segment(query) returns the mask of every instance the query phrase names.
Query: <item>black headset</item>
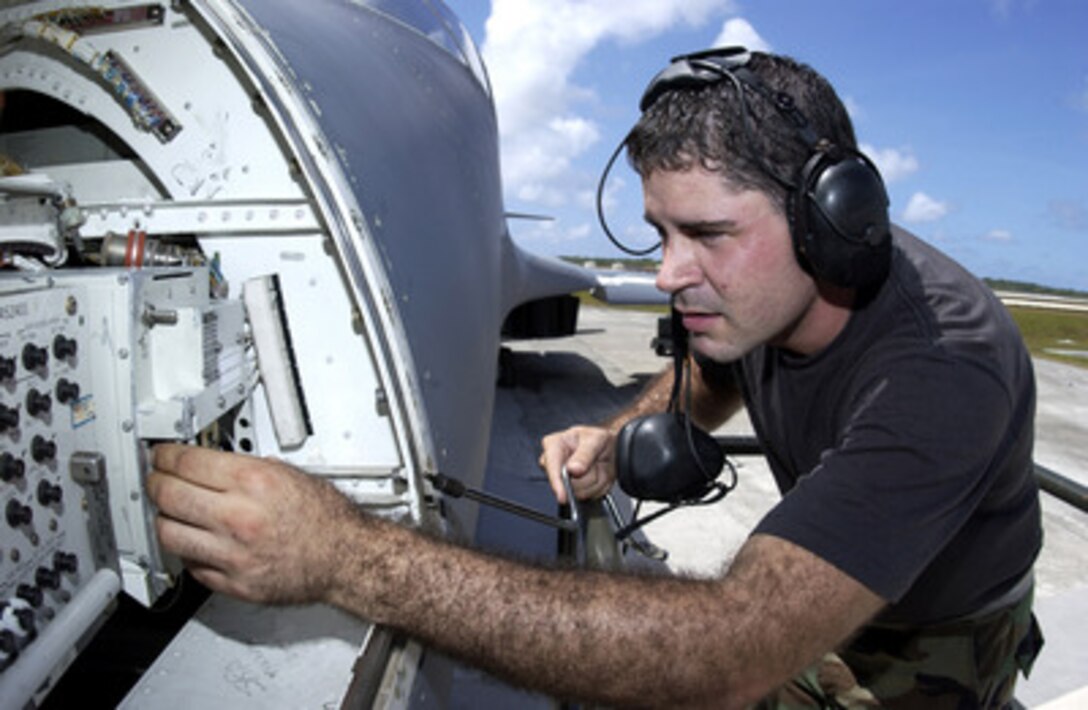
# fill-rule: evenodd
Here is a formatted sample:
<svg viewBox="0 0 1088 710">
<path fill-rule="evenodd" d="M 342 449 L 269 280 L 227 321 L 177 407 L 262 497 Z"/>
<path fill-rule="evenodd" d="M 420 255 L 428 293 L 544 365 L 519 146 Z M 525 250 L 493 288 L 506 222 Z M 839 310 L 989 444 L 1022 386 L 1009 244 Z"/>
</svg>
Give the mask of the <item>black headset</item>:
<svg viewBox="0 0 1088 710">
<path fill-rule="evenodd" d="M 651 81 L 638 104 L 643 113 L 665 92 L 683 89 L 696 89 L 728 80 L 733 82 L 741 101 L 743 128 L 750 141 L 751 131 L 745 86 L 769 102 L 792 127 L 811 153 L 792 182 L 775 173 L 760 155 L 762 170 L 787 190 L 787 217 L 798 262 L 816 278 L 841 286 L 866 289 L 878 286 L 887 276 L 891 258 L 891 236 L 887 196 L 881 175 L 873 163 L 858 151 L 840 147 L 818 136 L 789 94 L 772 91 L 747 65 L 751 56 L 745 48 L 731 47 L 678 56 Z M 617 434 L 615 457 L 617 477 L 621 489 L 635 499 L 665 502 L 669 506 L 639 520 L 637 507 L 630 523 L 616 533 L 621 540 L 646 523 L 681 506 L 707 504 L 721 499 L 736 486 L 736 472 L 713 437 L 692 424 L 690 415 L 680 411 L 681 379 L 686 380 L 690 402 L 691 366 L 688 361 L 687 334 L 675 309 L 672 313 L 674 381 L 667 412 L 630 419 Z M 635 254 L 648 254 L 652 249 L 634 250 L 618 242 L 609 230 L 603 216 L 602 197 L 605 178 L 623 146 L 622 142 L 607 164 L 598 188 L 598 214 L 605 232 L 620 249 Z M 717 480 L 725 466 L 732 472 L 730 483 Z"/>
<path fill-rule="evenodd" d="M 889 272 L 891 257 L 891 233 L 886 189 L 878 170 L 868 158 L 856 150 L 838 146 L 817 134 L 789 94 L 771 89 L 747 66 L 752 55 L 744 47 L 728 47 L 678 56 L 651 80 L 638 105 L 643 113 L 663 94 L 674 90 L 702 88 L 727 80 L 734 84 L 741 102 L 743 129 L 750 136 L 750 113 L 744 88 L 750 89 L 772 105 L 809 149 L 810 155 L 794 179 L 790 180 L 774 172 L 760 155 L 759 160 L 765 173 L 787 190 L 786 210 L 795 251 L 800 264 L 814 277 L 839 286 L 855 288 L 869 288 L 881 284 Z M 618 152 L 618 148 L 605 170 L 606 175 Z M 615 241 L 605 224 L 606 234 Z"/>
<path fill-rule="evenodd" d="M 670 324 L 674 378 L 667 411 L 631 419 L 617 432 L 614 463 L 619 487 L 629 496 L 638 501 L 629 523 L 616 532 L 616 538 L 621 541 L 646 524 L 681 507 L 711 504 L 725 497 L 737 485 L 737 472 L 714 437 L 694 424 L 690 415 L 681 411 L 681 382 L 686 386 L 686 399 L 690 404 L 692 367 L 689 362 L 688 334 L 677 311 L 672 309 Z M 638 513 L 643 499 L 668 504 L 641 518 Z M 718 480 L 727 468 L 731 475 L 728 483 Z"/>
</svg>

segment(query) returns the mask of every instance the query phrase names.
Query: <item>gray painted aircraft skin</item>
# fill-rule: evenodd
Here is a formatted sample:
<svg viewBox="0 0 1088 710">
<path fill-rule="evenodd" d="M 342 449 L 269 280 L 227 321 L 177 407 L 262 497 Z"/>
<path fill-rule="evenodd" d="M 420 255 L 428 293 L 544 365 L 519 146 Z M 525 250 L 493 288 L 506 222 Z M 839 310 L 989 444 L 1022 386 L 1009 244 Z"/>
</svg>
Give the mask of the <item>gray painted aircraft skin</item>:
<svg viewBox="0 0 1088 710">
<path fill-rule="evenodd" d="M 479 487 L 485 470 L 503 321 L 514 308 L 595 286 L 591 272 L 518 249 L 508 235 L 502 202 L 496 118 L 486 74 L 468 32 L 440 1 L 313 2 L 210 0 L 180 3 L 46 1 L 0 5 L 0 86 L 6 103 L 0 145 L 8 168 L 0 181 L 0 308 L 5 314 L 0 342 L 6 373 L 5 475 L 18 483 L 3 494 L 17 516 L 3 535 L 0 706 L 42 701 L 120 597 L 148 607 L 170 601 L 182 566 L 159 550 L 142 484 L 150 442 L 172 439 L 277 456 L 330 480 L 361 505 L 393 519 L 471 541 L 478 507 L 438 497 L 424 477 L 442 471 Z M 296 704 L 294 694 L 330 699 L 376 695 L 395 706 L 414 682 L 420 649 L 327 609 L 292 611 L 249 608 L 215 596 L 178 635 L 178 645 L 127 702 L 135 706 L 194 702 L 193 692 L 210 703 Z M 73 344 L 75 354 L 49 355 L 54 337 Z M 302 680 L 289 671 L 317 668 L 328 672 Z M 33 492 L 42 486 L 61 503 L 38 501 Z M 42 400 L 58 386 L 66 401 Z M 18 359 L 30 345 L 37 361 Z"/>
</svg>

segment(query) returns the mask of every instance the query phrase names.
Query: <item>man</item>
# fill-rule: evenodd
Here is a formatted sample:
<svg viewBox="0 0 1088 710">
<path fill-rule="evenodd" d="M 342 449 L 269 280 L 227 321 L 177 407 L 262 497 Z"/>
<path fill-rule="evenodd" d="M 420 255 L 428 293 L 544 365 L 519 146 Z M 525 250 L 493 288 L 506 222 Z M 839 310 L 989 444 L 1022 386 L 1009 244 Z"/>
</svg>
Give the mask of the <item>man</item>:
<svg viewBox="0 0 1088 710">
<path fill-rule="evenodd" d="M 646 217 L 662 237 L 663 261 L 658 281 L 682 316 L 695 360 L 690 412 L 703 425 L 714 425 L 746 403 L 785 496 L 740 549 L 727 572 L 712 581 L 537 568 L 458 548 L 361 514 L 328 486 L 275 462 L 176 446 L 158 447 L 147 489 L 162 511 L 157 526 L 162 543 L 187 560 L 195 576 L 215 589 L 269 603 L 326 602 L 396 628 L 526 686 L 556 695 L 622 706 L 744 707 L 774 694 L 786 704 L 811 695 L 816 703 L 999 707 L 1010 699 L 1017 666 L 1028 667 L 1037 637 L 1030 622 L 1030 570 L 1041 540 L 1037 492 L 1031 474 L 1033 382 L 1028 358 L 1010 321 L 992 295 L 950 261 L 902 232 L 889 236 L 879 176 L 855 151 L 850 121 L 830 86 L 811 70 L 779 56 L 723 52 L 677 61 L 652 84 L 626 147 L 643 180 Z M 611 428 L 577 427 L 545 439 L 542 461 L 560 498 L 559 470 L 566 465 L 579 496 L 601 495 L 615 479 L 609 463 L 616 425 L 633 415 L 663 410 L 672 381 L 666 373 Z M 842 660 L 815 663 L 837 649 Z"/>
</svg>

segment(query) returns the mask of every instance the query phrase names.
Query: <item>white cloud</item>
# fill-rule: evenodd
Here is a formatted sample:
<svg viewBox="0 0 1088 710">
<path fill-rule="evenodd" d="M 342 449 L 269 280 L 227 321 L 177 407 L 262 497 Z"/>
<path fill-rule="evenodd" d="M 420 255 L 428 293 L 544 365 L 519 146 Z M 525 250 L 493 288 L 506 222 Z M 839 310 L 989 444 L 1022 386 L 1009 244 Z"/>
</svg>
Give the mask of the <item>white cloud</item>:
<svg viewBox="0 0 1088 710">
<path fill-rule="evenodd" d="M 879 149 L 863 142 L 858 148 L 875 163 L 886 183 L 892 183 L 915 172 L 920 168 L 917 158 L 907 150 L 893 149 Z"/>
<path fill-rule="evenodd" d="M 519 151 L 518 158 L 513 175 L 507 173 L 507 184 L 520 199 L 544 204 L 551 207 L 563 206 L 571 201 L 563 184 L 553 184 L 552 179 L 570 172 L 572 159 L 594 144 L 599 138 L 599 130 L 593 122 L 583 118 L 572 116 L 562 117 L 557 115 L 531 133 L 536 139 L 531 142 L 513 142 Z M 520 165 L 531 169 L 520 170 Z"/>
<path fill-rule="evenodd" d="M 724 22 L 721 32 L 712 45 L 716 47 L 743 46 L 750 50 L 766 52 L 771 51 L 771 46 L 762 38 L 751 24 L 742 18 L 733 18 Z"/>
<path fill-rule="evenodd" d="M 559 208 L 565 206 L 568 202 L 566 192 L 559 188 L 554 187 L 544 182 L 538 181 L 534 182 L 525 182 L 517 186 L 514 193 L 519 200 L 536 204 L 550 208 Z"/>
<path fill-rule="evenodd" d="M 605 183 L 601 199 L 606 214 L 615 209 L 619 203 L 619 197 L 627 191 L 628 185 L 622 174 L 618 174 L 614 171 Z M 592 190 L 584 190 L 579 192 L 578 203 L 585 208 L 595 210 L 597 202 L 597 190 L 599 186 L 595 184 Z"/>
<path fill-rule="evenodd" d="M 587 54 L 600 44 L 610 40 L 633 43 L 643 41 L 680 24 L 696 26 L 705 22 L 713 14 L 734 11 L 732 0 L 629 0 L 621 4 L 610 0 L 493 0 L 482 50 L 492 84 L 499 120 L 504 180 L 508 194 L 531 195 L 557 205 L 570 200 L 558 194 L 565 189 L 573 161 L 599 139 L 600 131 L 596 123 L 586 115 L 586 108 L 597 99 L 594 88 L 579 86 L 572 81 L 572 74 Z"/>
<path fill-rule="evenodd" d="M 570 226 L 557 220 L 550 222 L 534 222 L 530 223 L 520 222 L 518 228 L 514 230 L 513 235 L 516 241 L 524 245 L 533 245 L 529 247 L 538 249 L 548 245 L 565 249 L 572 248 L 570 245 L 585 241 L 594 237 L 594 224 L 583 222 Z"/>
<path fill-rule="evenodd" d="M 983 238 L 985 241 L 1000 242 L 1008 242 L 1012 241 L 1013 237 L 1012 233 L 1010 231 L 1002 229 L 993 229 L 984 235 Z"/>
<path fill-rule="evenodd" d="M 588 120 L 578 117 L 555 117 L 548 124 L 549 129 L 562 139 L 564 143 L 571 145 L 574 150 L 580 152 L 594 143 L 598 140 L 599 133 L 595 124 Z"/>
<path fill-rule="evenodd" d="M 947 204 L 936 200 L 922 192 L 916 192 L 910 199 L 902 215 L 904 221 L 913 223 L 922 222 L 930 222 L 938 220 L 947 214 L 948 210 Z"/>
</svg>

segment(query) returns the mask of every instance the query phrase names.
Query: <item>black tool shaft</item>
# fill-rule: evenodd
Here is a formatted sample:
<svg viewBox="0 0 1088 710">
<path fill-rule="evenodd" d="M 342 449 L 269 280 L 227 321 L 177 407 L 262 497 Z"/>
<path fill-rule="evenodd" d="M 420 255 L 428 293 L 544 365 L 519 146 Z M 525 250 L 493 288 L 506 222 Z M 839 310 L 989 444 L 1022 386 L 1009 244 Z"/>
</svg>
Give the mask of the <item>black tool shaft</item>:
<svg viewBox="0 0 1088 710">
<path fill-rule="evenodd" d="M 561 530 L 572 531 L 577 531 L 577 526 L 573 521 L 546 514 L 513 501 L 466 486 L 461 481 L 442 474 L 432 474 L 427 477 L 438 490 L 452 497 L 464 497 L 482 504 L 502 510 Z"/>
</svg>

